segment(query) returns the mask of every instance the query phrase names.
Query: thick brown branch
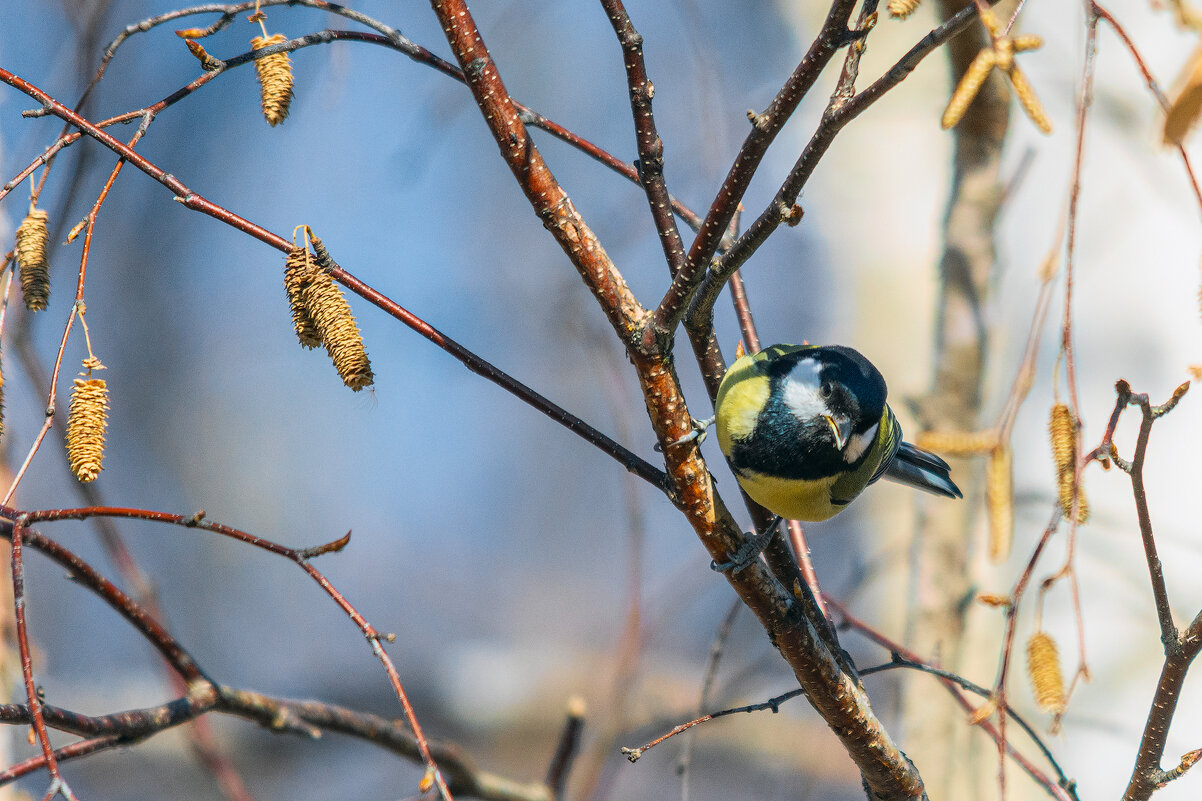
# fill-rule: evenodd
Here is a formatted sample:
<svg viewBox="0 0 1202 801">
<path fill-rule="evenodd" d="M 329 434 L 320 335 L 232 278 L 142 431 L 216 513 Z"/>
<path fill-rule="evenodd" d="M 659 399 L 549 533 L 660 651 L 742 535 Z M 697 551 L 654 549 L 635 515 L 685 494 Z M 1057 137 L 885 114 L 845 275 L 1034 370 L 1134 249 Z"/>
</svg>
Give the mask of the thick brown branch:
<svg viewBox="0 0 1202 801">
<path fill-rule="evenodd" d="M 595 296 L 620 340 L 629 347 L 635 342 L 635 331 L 641 329 L 645 313 L 595 235 L 579 214 L 537 149 L 507 90 L 464 1 L 460 0 L 433 0 L 432 5 L 471 90 L 506 163 L 534 210 L 581 275 L 586 285 Z"/>
<path fill-rule="evenodd" d="M 207 684 L 198 685 L 190 695 L 158 706 L 92 717 L 58 707 L 43 706 L 46 723 L 53 728 L 90 738 L 54 752 L 60 761 L 142 742 L 148 738 L 209 713 L 223 713 L 247 719 L 273 731 L 315 738 L 326 732 L 335 732 L 367 742 L 419 763 L 422 757 L 416 739 L 402 722 L 318 701 L 280 699 L 241 689 Z M 429 748 L 441 767 L 453 792 L 491 801 L 551 801 L 552 795 L 545 783 L 522 783 L 480 769 L 456 745 L 433 742 Z M 0 786 L 43 767 L 44 758 L 30 760 L 0 772 Z M 30 713 L 26 705 L 0 704 L 0 721 L 17 724 L 30 723 Z"/>
</svg>

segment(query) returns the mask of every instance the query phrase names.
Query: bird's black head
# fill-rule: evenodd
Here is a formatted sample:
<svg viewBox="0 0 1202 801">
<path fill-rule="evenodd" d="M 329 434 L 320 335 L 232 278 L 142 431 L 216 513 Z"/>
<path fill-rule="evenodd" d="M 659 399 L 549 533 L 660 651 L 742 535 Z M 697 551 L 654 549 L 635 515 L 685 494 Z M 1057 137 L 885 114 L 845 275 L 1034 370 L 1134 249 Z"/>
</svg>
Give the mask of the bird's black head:
<svg viewBox="0 0 1202 801">
<path fill-rule="evenodd" d="M 826 426 L 830 429 L 830 440 L 841 450 L 846 461 L 855 462 L 860 458 L 875 435 L 885 407 L 887 390 L 885 381 L 875 366 L 854 349 L 842 346 L 826 346 L 799 350 L 777 360 L 770 367 L 771 394 L 797 419 L 807 424 L 813 437 Z"/>
</svg>

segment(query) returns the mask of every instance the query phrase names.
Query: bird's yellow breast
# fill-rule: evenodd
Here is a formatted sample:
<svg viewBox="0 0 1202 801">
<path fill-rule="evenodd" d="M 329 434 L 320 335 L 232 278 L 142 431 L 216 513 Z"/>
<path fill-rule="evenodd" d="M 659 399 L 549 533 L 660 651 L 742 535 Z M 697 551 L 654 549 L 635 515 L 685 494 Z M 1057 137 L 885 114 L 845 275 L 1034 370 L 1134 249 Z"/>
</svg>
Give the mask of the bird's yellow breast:
<svg viewBox="0 0 1202 801">
<path fill-rule="evenodd" d="M 733 439 L 749 437 L 755 428 L 759 414 L 767 402 L 770 394 L 770 381 L 757 370 L 757 364 L 751 355 L 745 355 L 736 361 L 729 369 L 720 386 L 716 402 L 716 432 L 720 447 L 724 454 L 730 455 Z"/>
<path fill-rule="evenodd" d="M 740 485 L 755 502 L 783 518 L 807 521 L 822 521 L 830 518 L 845 508 L 845 504 L 836 505 L 831 502 L 832 486 L 839 476 L 809 481 L 781 478 L 746 470 L 737 476 Z"/>
</svg>

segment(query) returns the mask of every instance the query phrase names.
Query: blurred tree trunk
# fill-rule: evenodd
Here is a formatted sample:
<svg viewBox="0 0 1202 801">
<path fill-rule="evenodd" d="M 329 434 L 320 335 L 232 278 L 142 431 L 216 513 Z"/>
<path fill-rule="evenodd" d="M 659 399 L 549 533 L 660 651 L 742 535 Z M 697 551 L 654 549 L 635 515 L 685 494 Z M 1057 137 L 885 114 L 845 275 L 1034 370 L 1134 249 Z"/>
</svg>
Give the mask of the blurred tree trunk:
<svg viewBox="0 0 1202 801">
<path fill-rule="evenodd" d="M 954 169 L 944 224 L 944 248 L 939 266 L 941 289 L 936 309 L 935 374 L 929 394 L 918 405 L 923 427 L 971 432 L 980 426 L 981 393 L 989 334 L 985 326 L 984 309 L 995 259 L 993 228 L 1002 194 L 998 168 L 1009 119 L 1009 91 L 995 70 L 954 132 Z M 996 643 L 977 642 L 969 619 L 980 560 L 973 524 L 980 506 L 980 472 L 969 459 L 954 459 L 952 470 L 967 498 L 962 504 L 925 504 L 916 522 L 906 642 L 910 647 L 953 670 L 986 683 L 991 681 L 997 656 Z M 954 799 L 996 797 L 996 750 L 990 741 L 966 723 L 964 711 L 952 701 L 932 703 L 932 687 L 925 681 L 908 681 L 902 703 L 906 750 L 922 771 L 931 798 Z M 990 37 L 979 23 L 951 41 L 948 49 L 953 87 Z M 939 17 L 945 20 L 968 4 L 965 0 L 940 0 Z M 1005 4 L 996 11 L 1002 19 L 1006 13 Z"/>
</svg>

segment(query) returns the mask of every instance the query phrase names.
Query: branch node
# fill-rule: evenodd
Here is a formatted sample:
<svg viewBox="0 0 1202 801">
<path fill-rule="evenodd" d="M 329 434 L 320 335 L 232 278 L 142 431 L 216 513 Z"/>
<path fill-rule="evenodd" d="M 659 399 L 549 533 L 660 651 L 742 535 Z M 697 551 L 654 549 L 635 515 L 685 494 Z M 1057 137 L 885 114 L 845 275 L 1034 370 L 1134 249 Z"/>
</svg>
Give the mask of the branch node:
<svg viewBox="0 0 1202 801">
<path fill-rule="evenodd" d="M 488 60 L 484 58 L 476 58 L 466 63 L 464 72 L 471 78 L 477 78 L 484 72 L 488 65 Z"/>
<path fill-rule="evenodd" d="M 766 132 L 769 130 L 769 124 L 766 115 L 755 112 L 752 108 L 745 113 L 748 119 L 757 131 Z"/>
</svg>

